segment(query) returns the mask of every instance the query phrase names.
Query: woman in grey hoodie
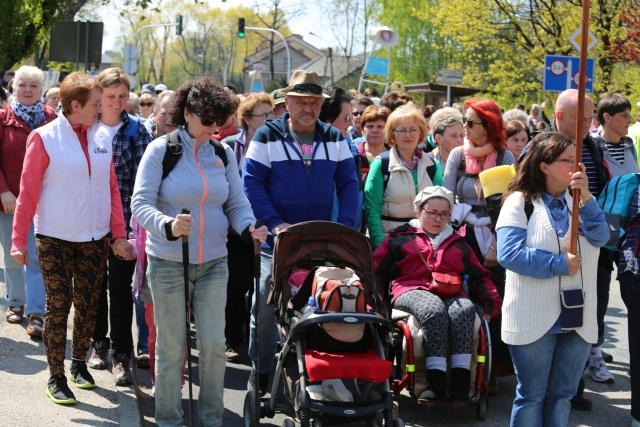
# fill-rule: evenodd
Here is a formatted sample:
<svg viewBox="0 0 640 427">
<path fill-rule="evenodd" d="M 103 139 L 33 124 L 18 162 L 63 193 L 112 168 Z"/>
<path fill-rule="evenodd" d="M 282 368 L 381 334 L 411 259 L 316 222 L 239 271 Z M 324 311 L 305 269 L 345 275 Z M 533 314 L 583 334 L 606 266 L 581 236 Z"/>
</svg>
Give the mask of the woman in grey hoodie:
<svg viewBox="0 0 640 427">
<path fill-rule="evenodd" d="M 182 85 L 176 93 L 172 120 L 176 125 L 182 153 L 170 173 L 163 180 L 163 166 L 169 135 L 155 140 L 148 147 L 139 166 L 131 205 L 134 217 L 147 231 L 148 278 L 154 303 L 157 332 L 156 353 L 156 421 L 159 426 L 178 425 L 182 423 L 180 382 L 186 335 L 183 320 L 186 316 L 184 299 L 182 253 L 178 237 L 189 235 L 189 273 L 191 309 L 194 313 L 198 337 L 200 394 L 198 400 L 198 416 L 203 426 L 222 426 L 223 384 L 226 363 L 224 330 L 225 320 L 226 286 L 228 274 L 226 240 L 229 225 L 249 243 L 254 239 L 264 242 L 267 234 L 266 227 L 254 228 L 255 218 L 243 190 L 236 162 L 219 157 L 210 141 L 211 136 L 232 112 L 235 106 L 226 91 L 210 77 L 198 77 Z M 225 147 L 226 159 L 234 159 L 230 147 Z M 182 207 L 189 209 L 190 214 L 180 214 Z"/>
</svg>

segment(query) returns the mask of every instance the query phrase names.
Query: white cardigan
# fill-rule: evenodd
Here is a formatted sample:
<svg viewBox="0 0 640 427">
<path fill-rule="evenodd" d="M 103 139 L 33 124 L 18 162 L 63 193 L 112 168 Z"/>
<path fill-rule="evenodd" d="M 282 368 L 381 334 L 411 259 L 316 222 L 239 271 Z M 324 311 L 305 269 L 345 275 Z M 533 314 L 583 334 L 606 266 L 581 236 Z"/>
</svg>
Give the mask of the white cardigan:
<svg viewBox="0 0 640 427">
<path fill-rule="evenodd" d="M 561 309 L 559 286 L 563 289 L 571 289 L 583 287 L 585 299 L 583 326 L 575 331 L 586 341 L 594 344 L 597 340 L 596 303 L 596 282 L 599 248 L 594 246 L 583 236 L 578 237 L 578 252 L 582 257 L 581 272 L 573 276 L 554 277 L 549 279 L 538 279 L 507 270 L 505 292 L 502 309 L 502 339 L 505 343 L 513 345 L 524 345 L 536 341 L 549 331 L 558 319 Z M 524 199 L 521 193 L 517 192 L 510 195 L 505 201 L 495 229 L 508 226 L 527 229 L 526 246 L 544 249 L 555 254 L 567 251 L 569 246 L 569 232 L 563 239 L 559 239 L 550 221 L 542 199 L 538 199 L 533 202 L 534 210 L 528 222 L 524 210 Z M 568 206 L 572 206 L 572 199 L 568 192 L 566 198 Z"/>
</svg>

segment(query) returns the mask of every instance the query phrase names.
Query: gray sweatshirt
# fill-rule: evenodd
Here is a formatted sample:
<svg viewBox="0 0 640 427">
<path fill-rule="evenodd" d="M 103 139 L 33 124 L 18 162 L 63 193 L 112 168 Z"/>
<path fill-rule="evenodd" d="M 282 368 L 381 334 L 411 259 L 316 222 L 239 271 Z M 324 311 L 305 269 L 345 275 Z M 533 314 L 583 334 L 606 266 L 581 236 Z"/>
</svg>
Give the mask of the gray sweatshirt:
<svg viewBox="0 0 640 427">
<path fill-rule="evenodd" d="M 208 143 L 198 143 L 181 127 L 180 138 L 183 149 L 183 153 L 171 173 L 162 181 L 162 164 L 167 146 L 166 137 L 158 138 L 148 145 L 140 164 L 137 173 L 131 205 L 134 218 L 148 231 L 146 247 L 148 255 L 170 261 L 182 262 L 181 240 L 169 241 L 165 234 L 165 224 L 175 218 L 184 207 L 190 210 L 194 221 L 189 239 L 189 256 L 191 264 L 199 264 L 227 256 L 226 242 L 229 224 L 239 233 L 256 220 L 243 190 L 242 183 L 231 147 L 225 146 L 228 162 L 226 168 L 220 158 L 215 155 L 214 147 Z"/>
</svg>

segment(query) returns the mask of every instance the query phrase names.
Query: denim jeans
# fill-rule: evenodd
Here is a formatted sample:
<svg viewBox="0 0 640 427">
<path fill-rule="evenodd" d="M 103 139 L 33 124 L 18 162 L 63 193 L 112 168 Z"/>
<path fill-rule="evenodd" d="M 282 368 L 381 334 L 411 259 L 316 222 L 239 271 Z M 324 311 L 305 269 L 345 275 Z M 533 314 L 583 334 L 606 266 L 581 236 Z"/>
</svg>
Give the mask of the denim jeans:
<svg viewBox="0 0 640 427">
<path fill-rule="evenodd" d="M 515 427 L 566 427 L 571 407 L 570 400 L 576 392 L 591 346 L 579 335 L 574 331 L 564 333 L 554 334 L 546 334 L 536 341 L 525 345 L 508 345 L 511 354 L 518 382 L 515 399 L 513 403 L 510 426 Z"/>
<path fill-rule="evenodd" d="M 271 373 L 274 368 L 276 350 L 278 337 L 275 319 L 274 306 L 266 303 L 269 292 L 272 272 L 272 250 L 263 248 L 261 254 L 261 275 L 260 300 L 260 317 L 259 321 L 260 327 L 259 372 L 264 373 Z M 253 293 L 250 326 L 249 356 L 250 354 L 254 369 L 256 368 L 256 346 L 255 342 L 256 324 L 255 312 L 256 302 L 256 292 Z"/>
<path fill-rule="evenodd" d="M 186 339 L 186 316 L 183 268 L 182 263 L 163 260 L 148 255 L 149 262 L 147 273 L 154 304 L 154 319 L 157 331 L 156 346 L 155 386 L 156 422 L 158 426 L 182 426 L 183 419 L 180 414 L 182 394 L 181 389 L 181 377 Z M 199 378 L 200 390 L 197 407 L 200 421 L 203 426 L 221 426 L 224 409 L 223 398 L 224 377 L 226 365 L 224 328 L 225 320 L 226 289 L 228 276 L 227 258 L 226 257 L 199 264 L 189 264 L 189 275 L 191 306 L 194 314 L 197 334 L 197 348 L 199 352 Z"/>
<path fill-rule="evenodd" d="M 25 315 L 35 315 L 44 316 L 45 312 L 45 287 L 36 253 L 34 228 L 32 224 L 29 230 L 27 243 L 28 261 L 25 275 L 25 268 L 16 262 L 10 255 L 12 242 L 11 238 L 12 234 L 12 227 L 14 215 L 0 211 L 0 244 L 3 249 L 5 268 L 4 270 L 8 304 L 11 307 L 21 306 L 25 305 Z"/>
</svg>

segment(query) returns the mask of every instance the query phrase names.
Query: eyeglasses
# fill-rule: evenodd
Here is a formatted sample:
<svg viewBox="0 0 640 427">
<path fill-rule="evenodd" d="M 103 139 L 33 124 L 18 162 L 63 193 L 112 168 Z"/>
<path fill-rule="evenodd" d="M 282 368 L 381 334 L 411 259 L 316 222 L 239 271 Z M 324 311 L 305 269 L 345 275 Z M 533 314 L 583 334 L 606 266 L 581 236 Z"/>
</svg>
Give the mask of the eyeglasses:
<svg viewBox="0 0 640 427">
<path fill-rule="evenodd" d="M 358 117 L 363 115 L 364 111 L 355 111 L 350 114 L 354 117 Z"/>
<path fill-rule="evenodd" d="M 267 112 L 262 114 L 249 114 L 249 116 L 254 117 L 258 117 L 262 119 L 265 119 L 270 118 L 274 116 L 274 112 L 272 111 Z"/>
<path fill-rule="evenodd" d="M 207 127 L 211 126 L 215 123 L 217 126 L 221 126 L 225 123 L 227 119 L 225 118 L 221 118 L 204 116 L 200 114 L 199 113 L 189 109 L 192 113 L 199 117 L 203 126 Z"/>
<path fill-rule="evenodd" d="M 292 88 L 288 90 L 292 92 L 309 93 L 317 95 L 321 94 L 323 89 L 320 85 L 312 84 L 297 84 L 292 87 Z"/>
<path fill-rule="evenodd" d="M 142 107 L 150 107 L 154 105 L 154 103 L 152 102 L 141 102 L 140 105 Z"/>
<path fill-rule="evenodd" d="M 419 133 L 420 129 L 416 128 L 407 129 L 401 128 L 397 129 L 394 129 L 393 133 L 394 132 L 398 135 L 402 137 L 406 136 L 407 134 L 411 136 L 413 136 Z"/>
<path fill-rule="evenodd" d="M 568 164 L 569 166 L 573 166 L 575 163 L 576 162 L 572 159 L 557 159 L 553 162 L 560 162 Z"/>
<path fill-rule="evenodd" d="M 338 118 L 340 118 L 344 120 L 345 122 L 349 122 L 351 118 L 351 116 L 352 115 L 348 114 L 343 116 L 338 116 Z"/>
<path fill-rule="evenodd" d="M 475 122 L 471 120 L 470 120 L 463 116 L 463 124 L 466 124 L 470 130 L 471 129 L 472 129 L 474 125 L 484 125 L 487 123 L 483 122 Z"/>
<path fill-rule="evenodd" d="M 427 216 L 428 218 L 433 219 L 440 217 L 441 220 L 446 221 L 450 218 L 451 214 L 449 211 L 446 211 L 440 212 L 433 210 L 423 210 L 423 211 Z"/>
</svg>

